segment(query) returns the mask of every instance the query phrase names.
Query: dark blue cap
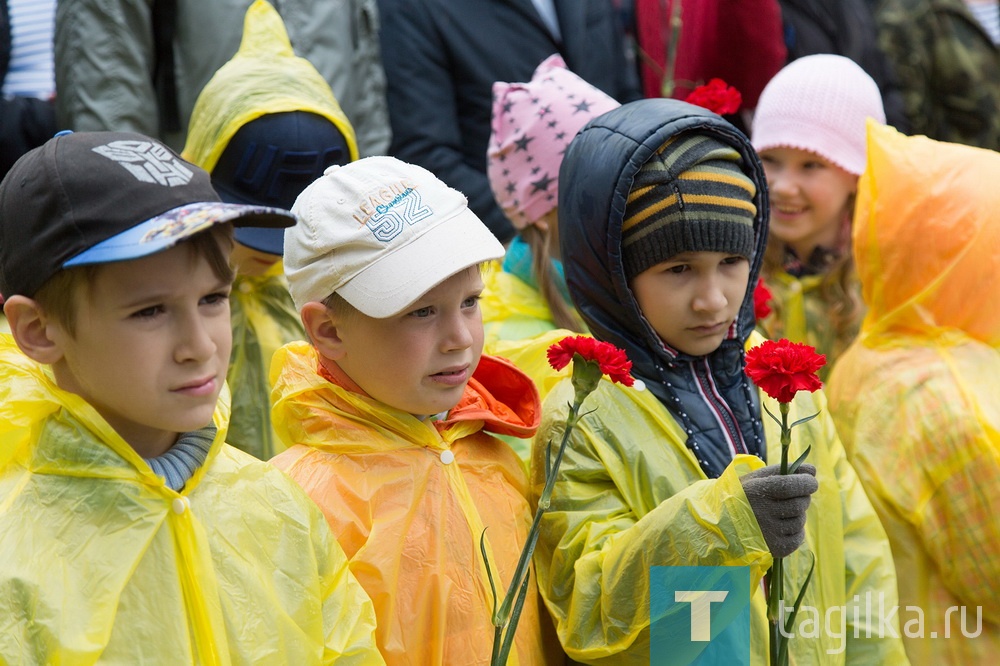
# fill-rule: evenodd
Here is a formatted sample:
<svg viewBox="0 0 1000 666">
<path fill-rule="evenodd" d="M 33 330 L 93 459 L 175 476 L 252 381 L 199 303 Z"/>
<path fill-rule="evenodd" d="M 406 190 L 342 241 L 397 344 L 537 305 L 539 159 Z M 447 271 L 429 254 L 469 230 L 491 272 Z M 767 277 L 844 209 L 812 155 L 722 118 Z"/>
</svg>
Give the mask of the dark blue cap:
<svg viewBox="0 0 1000 666">
<path fill-rule="evenodd" d="M 312 112 L 294 111 L 264 115 L 249 122 L 239 129 L 229 142 L 211 173 L 213 185 L 224 202 L 262 205 L 290 209 L 298 196 L 309 184 L 320 177 L 329 166 L 345 164 L 351 160 L 347 140 L 330 120 Z M 238 229 L 236 235 L 237 242 L 256 250 L 277 255 L 283 254 L 283 229 Z"/>
</svg>

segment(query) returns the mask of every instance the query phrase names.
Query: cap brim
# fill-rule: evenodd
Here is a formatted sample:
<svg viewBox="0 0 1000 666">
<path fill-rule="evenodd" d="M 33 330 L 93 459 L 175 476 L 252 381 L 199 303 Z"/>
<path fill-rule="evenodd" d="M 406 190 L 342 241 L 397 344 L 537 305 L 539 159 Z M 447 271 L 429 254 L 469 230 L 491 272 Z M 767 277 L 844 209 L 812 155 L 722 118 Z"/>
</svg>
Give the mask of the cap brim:
<svg viewBox="0 0 1000 666">
<path fill-rule="evenodd" d="M 242 227 L 235 230 L 235 238 L 239 243 L 257 251 L 275 255 L 283 255 L 284 229 L 252 227 Z"/>
<path fill-rule="evenodd" d="M 140 258 L 163 251 L 190 237 L 215 225 L 230 222 L 237 226 L 284 228 L 294 225 L 297 220 L 291 212 L 278 208 L 234 204 L 219 202 L 197 202 L 174 208 L 99 243 L 63 263 L 64 268 L 81 265 L 113 262 Z"/>
<path fill-rule="evenodd" d="M 435 226 L 419 237 L 369 266 L 336 291 L 350 304 L 368 316 L 381 319 L 400 313 L 431 289 L 458 272 L 475 265 L 503 257 L 505 248 L 473 212 L 467 210 Z"/>
</svg>

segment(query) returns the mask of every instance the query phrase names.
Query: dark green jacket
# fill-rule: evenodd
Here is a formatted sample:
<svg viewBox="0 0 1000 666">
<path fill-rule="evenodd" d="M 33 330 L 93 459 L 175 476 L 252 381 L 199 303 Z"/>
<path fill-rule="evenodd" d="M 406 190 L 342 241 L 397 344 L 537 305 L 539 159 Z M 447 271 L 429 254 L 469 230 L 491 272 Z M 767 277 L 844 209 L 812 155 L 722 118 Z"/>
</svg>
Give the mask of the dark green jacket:
<svg viewBox="0 0 1000 666">
<path fill-rule="evenodd" d="M 253 0 L 77 0 L 58 3 L 55 31 L 57 113 L 61 127 L 77 130 L 131 130 L 158 138 L 179 151 L 184 145 L 186 131 L 197 96 L 215 72 L 235 55 L 242 37 L 245 14 Z M 354 128 L 361 157 L 387 153 L 390 135 L 384 76 L 378 49 L 378 10 L 375 0 L 272 0 L 284 22 L 296 54 L 309 60 L 326 80 Z M 171 6 L 175 23 L 172 43 L 176 103 L 181 131 L 171 131 L 166 122 L 168 100 L 159 100 L 151 74 L 158 61 L 153 34 L 155 29 L 165 30 L 166 19 L 154 20 L 154 7 Z"/>
</svg>

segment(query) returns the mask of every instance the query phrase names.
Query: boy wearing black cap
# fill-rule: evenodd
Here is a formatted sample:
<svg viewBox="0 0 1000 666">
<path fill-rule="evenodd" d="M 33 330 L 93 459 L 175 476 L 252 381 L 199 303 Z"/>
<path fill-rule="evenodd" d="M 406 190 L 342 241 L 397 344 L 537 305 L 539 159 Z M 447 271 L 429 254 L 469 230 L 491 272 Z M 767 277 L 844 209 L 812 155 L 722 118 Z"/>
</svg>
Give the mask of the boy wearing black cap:
<svg viewBox="0 0 1000 666">
<path fill-rule="evenodd" d="M 220 203 L 206 174 L 152 139 L 138 134 L 101 132 L 59 135 L 20 159 L 0 186 L 0 286 L 13 336 L 0 336 L 0 612 L 0 663 L 249 663 L 272 659 L 287 663 L 329 663 L 340 655 L 368 655 L 351 663 L 383 663 L 374 648 L 372 605 L 351 575 L 320 514 L 289 480 L 224 443 L 229 409 L 222 394 L 231 341 L 228 301 L 232 272 L 228 264 L 232 225 L 289 226 L 295 219 L 284 209 Z"/>
<path fill-rule="evenodd" d="M 193 110 L 183 157 L 210 173 L 213 185 L 223 201 L 290 208 L 303 189 L 322 175 L 327 167 L 346 163 L 359 157 L 354 130 L 326 82 L 310 62 L 294 53 L 280 15 L 271 4 L 258 0 L 246 11 L 243 40 L 236 55 L 218 70 L 201 92 Z M 234 342 L 226 380 L 234 390 L 228 443 L 265 461 L 285 449 L 271 428 L 268 372 L 274 352 L 286 343 L 306 338 L 282 271 L 283 229 L 245 227 L 236 230 L 232 262 L 237 272 L 230 301 Z"/>
<path fill-rule="evenodd" d="M 810 445 L 809 463 L 787 477 L 776 474 L 780 451 L 778 426 L 762 416 L 762 402 L 776 415 L 780 408 L 745 376 L 744 348 L 756 344 L 753 293 L 767 235 L 767 200 L 763 170 L 747 138 L 725 120 L 704 109 L 674 100 L 656 99 L 633 102 L 592 120 L 572 141 L 561 166 L 559 196 L 561 249 L 570 295 L 593 335 L 627 351 L 640 392 L 603 381 L 587 402 L 593 407 L 574 428 L 542 526 L 534 560 L 541 592 L 569 658 L 591 664 L 698 663 L 767 664 L 769 651 L 768 622 L 760 582 L 775 557 L 784 557 L 785 589 L 798 592 L 815 560 L 815 572 L 805 591 L 804 606 L 830 620 L 829 609 L 846 625 L 821 635 L 797 623 L 789 646 L 792 664 L 906 664 L 900 640 L 879 631 L 870 603 L 891 608 L 897 599 L 894 569 L 885 533 L 845 456 L 820 394 L 801 392 L 790 405 L 792 420 L 820 413 L 794 430 L 792 460 Z M 713 627 L 712 640 L 686 640 L 681 615 L 691 624 L 691 603 L 679 614 L 650 617 L 658 601 L 672 609 L 678 599 L 656 584 L 652 568 L 678 566 L 747 567 L 751 596 L 738 602 L 749 609 L 749 641 L 721 642 L 724 657 L 710 660 L 721 620 Z M 547 396 L 531 462 L 533 490 L 539 491 L 545 477 L 547 441 L 558 439 L 574 391 L 567 379 Z M 652 620 L 685 640 L 659 642 L 651 630 Z"/>
</svg>

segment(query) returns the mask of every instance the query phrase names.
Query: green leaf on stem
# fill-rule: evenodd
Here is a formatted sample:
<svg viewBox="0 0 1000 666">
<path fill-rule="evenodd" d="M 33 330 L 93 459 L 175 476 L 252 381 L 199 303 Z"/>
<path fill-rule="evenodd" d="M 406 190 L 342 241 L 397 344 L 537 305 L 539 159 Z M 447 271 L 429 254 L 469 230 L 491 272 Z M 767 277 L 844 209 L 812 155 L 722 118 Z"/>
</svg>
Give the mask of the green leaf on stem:
<svg viewBox="0 0 1000 666">
<path fill-rule="evenodd" d="M 782 423 L 781 419 L 770 411 L 765 403 L 762 400 L 761 405 L 764 411 L 780 426 Z"/>
<path fill-rule="evenodd" d="M 510 627 L 504 637 L 502 646 L 498 657 L 500 663 L 505 664 L 512 647 L 515 632 L 523 607 L 526 598 L 530 577 L 530 571 L 525 576 L 524 580 L 520 587 L 515 605 L 511 616 Z"/>
<path fill-rule="evenodd" d="M 788 470 L 788 474 L 795 474 L 803 462 L 804 462 L 811 450 L 811 445 L 809 445 L 798 458 L 789 465 Z"/>
<path fill-rule="evenodd" d="M 794 626 L 794 621 L 801 606 L 805 593 L 815 569 L 816 559 L 814 554 L 810 553 L 812 556 L 812 562 L 810 568 L 793 605 L 793 609 L 784 626 L 784 633 L 791 636 L 791 630 Z M 782 636 L 783 640 L 780 643 L 778 651 L 778 664 L 786 664 L 788 660 L 788 646 L 789 640 L 786 636 Z"/>
<path fill-rule="evenodd" d="M 480 547 L 487 573 L 488 581 L 491 589 L 493 605 L 492 616 L 492 622 L 494 626 L 501 627 L 503 623 L 498 623 L 497 608 L 497 594 L 495 585 L 490 566 L 485 543 L 486 528 L 483 529 L 480 541 Z"/>
<path fill-rule="evenodd" d="M 777 622 L 780 601 L 782 597 L 783 592 L 782 588 L 783 558 L 774 558 L 769 572 L 768 601 L 767 615 L 769 620 L 773 622 Z"/>
<path fill-rule="evenodd" d="M 817 417 L 819 414 L 819 412 L 816 413 L 798 420 L 792 423 L 789 427 L 792 428 L 810 421 Z"/>
<path fill-rule="evenodd" d="M 547 479 L 551 477 L 552 471 L 551 451 L 552 449 L 552 439 L 550 438 L 547 443 L 546 447 L 545 464 L 545 468 L 546 472 L 545 477 Z"/>
</svg>

